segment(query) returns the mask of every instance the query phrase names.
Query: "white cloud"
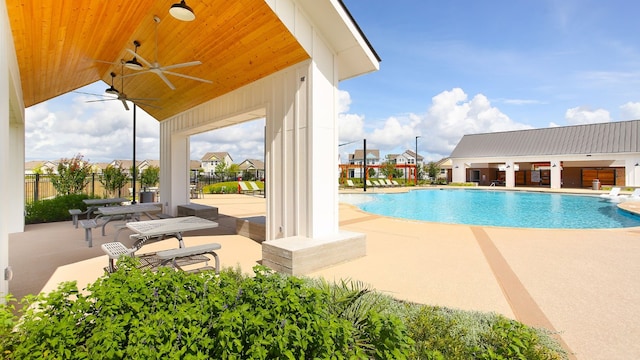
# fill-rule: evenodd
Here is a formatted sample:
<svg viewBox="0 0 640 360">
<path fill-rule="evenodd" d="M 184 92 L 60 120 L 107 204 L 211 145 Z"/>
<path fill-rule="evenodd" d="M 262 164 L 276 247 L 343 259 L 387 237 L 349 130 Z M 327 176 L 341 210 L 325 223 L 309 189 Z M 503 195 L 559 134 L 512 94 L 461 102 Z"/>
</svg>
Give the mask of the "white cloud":
<svg viewBox="0 0 640 360">
<path fill-rule="evenodd" d="M 443 91 L 432 98 L 425 115 L 412 113 L 401 115 L 391 116 L 386 119 L 365 124 L 363 116 L 350 114 L 340 114 L 340 139 L 342 143 L 351 140 L 367 139 L 367 146 L 380 150 L 382 155 L 393 153 L 399 153 L 414 149 L 416 136 L 420 136 L 418 143 L 419 153 L 429 160 L 436 160 L 448 156 L 463 135 L 467 134 L 514 130 L 531 128 L 531 126 L 513 121 L 490 102 L 487 97 L 482 94 L 477 94 L 471 100 L 461 88 L 455 88 L 449 91 Z M 362 143 L 357 143 L 350 150 L 362 148 Z M 341 158 L 347 158 L 342 153 Z"/>
<path fill-rule="evenodd" d="M 629 102 L 619 107 L 621 110 L 621 120 L 636 120 L 640 119 L 640 102 Z"/>
<path fill-rule="evenodd" d="M 565 115 L 565 119 L 569 125 L 590 124 L 596 123 L 611 122 L 611 117 L 609 111 L 602 109 L 591 110 L 588 107 L 580 106 L 579 107 L 571 108 L 566 111 Z"/>
<path fill-rule="evenodd" d="M 120 101 L 110 101 L 90 103 L 85 102 L 96 98 L 82 94 L 70 93 L 57 98 L 25 109 L 25 143 L 27 160 L 54 160 L 71 157 L 78 153 L 91 162 L 108 162 L 114 159 L 131 159 L 133 154 L 133 110 L 126 111 Z M 136 112 L 136 160 L 159 159 L 159 126 L 156 120 L 138 108 Z M 95 83 L 80 90 L 98 92 L 102 91 L 103 83 Z"/>
</svg>

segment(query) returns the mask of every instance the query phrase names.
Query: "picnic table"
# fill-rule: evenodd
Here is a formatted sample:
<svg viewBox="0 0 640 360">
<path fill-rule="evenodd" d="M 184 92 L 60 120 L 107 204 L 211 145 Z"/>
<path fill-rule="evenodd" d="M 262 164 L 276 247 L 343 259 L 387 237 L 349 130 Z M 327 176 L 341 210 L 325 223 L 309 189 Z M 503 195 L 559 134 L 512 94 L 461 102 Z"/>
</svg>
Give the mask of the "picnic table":
<svg viewBox="0 0 640 360">
<path fill-rule="evenodd" d="M 162 210 L 159 206 L 152 204 L 143 204 L 137 204 L 117 206 L 106 206 L 97 208 L 98 217 L 107 220 L 102 223 L 102 235 L 105 236 L 105 228 L 106 224 L 112 221 L 121 219 L 124 220 L 130 219 L 138 221 L 140 214 L 146 215 L 150 219 L 154 218 L 148 213 L 153 212 L 157 212 Z"/>
<path fill-rule="evenodd" d="M 129 200 L 125 198 L 107 198 L 105 199 L 85 199 L 81 200 L 87 205 L 87 214 L 90 215 L 93 211 L 98 209 L 100 207 L 112 205 L 119 205 L 125 202 L 128 202 Z"/>
<path fill-rule="evenodd" d="M 205 229 L 218 227 L 218 223 L 213 221 L 193 216 L 183 217 L 144 221 L 130 222 L 126 223 L 127 227 L 139 235 L 139 241 L 143 242 L 150 238 L 163 237 L 174 237 L 178 240 L 180 248 L 185 248 L 181 233 L 188 231 Z"/>
</svg>

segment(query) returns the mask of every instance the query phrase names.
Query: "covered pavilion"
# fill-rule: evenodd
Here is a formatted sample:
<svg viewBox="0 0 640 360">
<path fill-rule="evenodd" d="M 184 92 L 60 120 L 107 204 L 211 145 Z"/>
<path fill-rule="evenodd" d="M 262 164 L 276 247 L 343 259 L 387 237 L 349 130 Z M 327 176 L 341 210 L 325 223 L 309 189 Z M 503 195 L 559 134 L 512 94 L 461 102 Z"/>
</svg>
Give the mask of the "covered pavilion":
<svg viewBox="0 0 640 360">
<path fill-rule="evenodd" d="M 160 123 L 160 158 L 163 211 L 176 215 L 178 205 L 189 203 L 189 136 L 259 118 L 266 118 L 265 140 L 267 216 L 266 239 L 294 244 L 359 238 L 358 245 L 364 251 L 364 235 L 340 232 L 338 224 L 338 199 L 337 88 L 340 81 L 378 70 L 380 60 L 341 0 L 187 0 L 196 18 L 192 21 L 181 21 L 169 15 L 169 9 L 178 0 L 100 1 L 63 0 L 54 2 L 32 0 L 8 0 L 0 3 L 0 108 L 3 116 L 0 127 L 0 251 L 0 295 L 9 292 L 10 266 L 8 252 L 8 233 L 24 232 L 24 212 L 25 108 L 101 80 L 111 86 L 112 72 L 126 79 L 119 91 L 127 94 L 128 98 L 159 98 L 154 107 L 139 105 Z M 143 70 L 132 70 L 123 66 L 123 61 L 132 61 L 134 56 L 143 62 Z M 200 60 L 200 65 L 171 66 Z M 325 266 L 333 260 L 324 258 Z M 145 70 L 146 74 L 132 75 Z"/>
</svg>

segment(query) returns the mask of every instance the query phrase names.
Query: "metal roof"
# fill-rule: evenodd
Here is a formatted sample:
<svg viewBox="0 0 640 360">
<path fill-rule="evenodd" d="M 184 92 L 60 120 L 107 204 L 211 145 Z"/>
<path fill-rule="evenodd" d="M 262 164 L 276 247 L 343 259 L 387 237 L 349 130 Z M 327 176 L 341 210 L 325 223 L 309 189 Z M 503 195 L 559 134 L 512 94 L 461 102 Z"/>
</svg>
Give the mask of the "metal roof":
<svg viewBox="0 0 640 360">
<path fill-rule="evenodd" d="M 603 123 L 539 129 L 533 129 L 514 131 L 464 135 L 449 157 L 453 158 L 547 155 L 584 154 L 624 153 L 633 153 L 640 152 L 640 120 Z"/>
</svg>

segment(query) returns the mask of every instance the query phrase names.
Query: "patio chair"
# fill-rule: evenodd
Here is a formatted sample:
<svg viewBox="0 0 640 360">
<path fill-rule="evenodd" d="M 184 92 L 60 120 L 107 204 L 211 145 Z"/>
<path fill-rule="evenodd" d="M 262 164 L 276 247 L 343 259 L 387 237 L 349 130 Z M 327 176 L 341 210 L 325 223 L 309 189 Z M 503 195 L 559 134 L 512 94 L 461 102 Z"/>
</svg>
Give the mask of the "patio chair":
<svg viewBox="0 0 640 360">
<path fill-rule="evenodd" d="M 264 190 L 259 188 L 259 187 L 254 181 L 250 181 L 249 184 L 255 195 L 256 191 L 259 194 L 263 194 L 264 192 Z"/>
<path fill-rule="evenodd" d="M 621 195 L 617 196 L 619 197 L 621 201 L 640 201 L 640 188 L 636 188 L 630 195 Z"/>
<path fill-rule="evenodd" d="M 239 185 L 238 192 L 239 193 L 246 194 L 246 193 L 254 191 L 250 189 L 249 189 L 245 182 L 241 181 L 238 181 L 238 187 Z"/>
<path fill-rule="evenodd" d="M 612 187 L 609 193 L 607 194 L 600 194 L 600 197 L 611 200 L 615 200 L 619 197 L 621 189 L 620 187 Z"/>
<path fill-rule="evenodd" d="M 348 188 L 355 188 L 355 185 L 351 179 L 347 179 L 346 182 Z"/>
</svg>

